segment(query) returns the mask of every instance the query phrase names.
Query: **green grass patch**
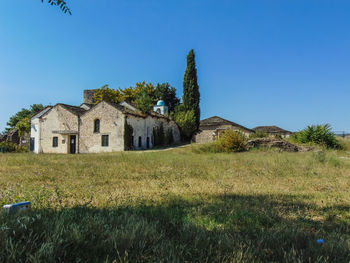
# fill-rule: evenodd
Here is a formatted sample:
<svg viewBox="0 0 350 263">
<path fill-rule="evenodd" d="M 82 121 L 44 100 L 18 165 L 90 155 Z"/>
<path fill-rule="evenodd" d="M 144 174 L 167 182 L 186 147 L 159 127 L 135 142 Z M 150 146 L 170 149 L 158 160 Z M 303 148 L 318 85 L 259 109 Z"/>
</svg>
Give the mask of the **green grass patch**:
<svg viewBox="0 0 350 263">
<path fill-rule="evenodd" d="M 0 154 L 0 205 L 24 200 L 33 202 L 33 210 L 27 214 L 7 215 L 0 212 L 0 262 L 308 262 L 350 262 L 350 195 L 348 190 L 350 186 L 350 160 L 339 158 L 344 152 L 326 151 L 299 153 L 282 153 L 268 150 L 237 153 L 197 153 L 198 147 L 194 145 L 186 148 L 155 152 L 131 152 L 106 154 L 74 155 Z M 316 241 L 324 238 L 324 244 L 320 245 Z"/>
</svg>

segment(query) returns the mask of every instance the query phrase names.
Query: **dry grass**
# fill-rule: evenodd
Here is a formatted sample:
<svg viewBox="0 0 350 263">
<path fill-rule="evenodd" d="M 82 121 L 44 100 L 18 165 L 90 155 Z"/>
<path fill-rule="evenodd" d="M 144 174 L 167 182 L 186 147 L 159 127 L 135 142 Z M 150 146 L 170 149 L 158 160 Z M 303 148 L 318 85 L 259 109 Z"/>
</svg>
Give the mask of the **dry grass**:
<svg viewBox="0 0 350 263">
<path fill-rule="evenodd" d="M 91 155 L 56 155 L 0 154 L 0 205 L 25 200 L 32 201 L 34 211 L 28 215 L 22 216 L 0 217 L 0 261 L 53 262 L 72 258 L 96 262 L 116 260 L 122 262 L 131 261 L 214 261 L 243 262 L 280 261 L 323 262 L 330 261 L 349 262 L 350 236 L 349 226 L 350 220 L 350 160 L 338 156 L 348 156 L 347 152 L 334 152 L 280 153 L 272 151 L 255 151 L 231 154 L 198 154 L 197 145 L 184 148 L 155 152 L 133 152 Z M 77 249 L 64 253 L 53 248 L 46 254 L 40 250 L 44 244 L 59 246 L 57 241 Z M 25 228 L 32 224 L 33 232 L 19 230 L 18 218 L 36 218 L 39 214 L 41 219 L 36 219 Z M 81 240 L 94 236 L 94 231 L 100 232 L 94 240 L 81 247 Z M 23 237 L 11 233 L 12 227 L 24 235 L 30 235 L 25 243 Z M 26 253 L 16 246 L 11 250 L 11 241 L 29 249 Z M 96 242 L 104 243 L 104 247 L 92 250 Z M 316 238 L 323 238 L 326 244 L 320 245 L 316 243 Z M 77 232 L 75 239 L 67 234 L 68 230 Z M 54 230 L 51 221 L 63 226 Z M 10 252 L 15 256 L 11 258 L 4 255 Z M 53 242 L 49 237 L 53 235 L 58 237 Z M 121 232 L 120 223 L 126 228 Z M 76 223 L 77 218 L 85 223 Z M 137 233 L 133 232 L 135 227 L 139 229 Z M 111 227 L 106 230 L 104 225 Z"/>
</svg>

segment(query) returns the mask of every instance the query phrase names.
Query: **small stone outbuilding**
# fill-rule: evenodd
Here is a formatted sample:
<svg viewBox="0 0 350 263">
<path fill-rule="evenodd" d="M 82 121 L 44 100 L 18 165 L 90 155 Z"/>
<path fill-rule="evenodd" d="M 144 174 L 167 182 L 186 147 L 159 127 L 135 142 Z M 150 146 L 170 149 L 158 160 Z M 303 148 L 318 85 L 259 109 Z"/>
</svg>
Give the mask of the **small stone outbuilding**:
<svg viewBox="0 0 350 263">
<path fill-rule="evenodd" d="M 220 134 L 224 131 L 228 129 L 233 129 L 231 130 L 239 131 L 248 136 L 252 133 L 254 133 L 254 131 L 250 129 L 238 124 L 228 120 L 222 118 L 217 116 L 214 116 L 200 121 L 200 125 L 199 130 L 195 136 L 194 134 L 193 140 L 194 142 L 201 143 L 206 143 L 211 142 L 215 140 L 220 137 Z"/>
<path fill-rule="evenodd" d="M 284 138 L 286 138 L 290 137 L 291 134 L 292 136 L 292 132 L 287 130 L 285 130 L 277 126 L 259 126 L 252 129 L 257 132 L 262 132 L 267 134 L 270 136 L 275 136 L 279 135 Z"/>
</svg>

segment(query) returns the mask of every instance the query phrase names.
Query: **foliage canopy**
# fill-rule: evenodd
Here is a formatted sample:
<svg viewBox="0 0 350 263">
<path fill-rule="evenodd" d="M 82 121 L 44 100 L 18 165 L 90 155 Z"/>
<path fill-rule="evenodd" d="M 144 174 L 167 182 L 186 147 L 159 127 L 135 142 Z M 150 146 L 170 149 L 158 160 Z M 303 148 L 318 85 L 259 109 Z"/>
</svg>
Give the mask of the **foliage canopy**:
<svg viewBox="0 0 350 263">
<path fill-rule="evenodd" d="M 195 63 L 195 56 L 194 51 L 195 50 L 191 49 L 187 57 L 187 65 L 184 76 L 183 85 L 183 103 L 186 110 L 193 110 L 195 117 L 196 131 L 199 127 L 200 121 L 200 106 L 199 108 L 200 98 L 199 87 L 197 81 L 197 71 Z"/>
<path fill-rule="evenodd" d="M 57 6 L 63 11 L 61 12 L 67 13 L 71 15 L 71 13 L 70 9 L 67 5 L 66 1 L 62 0 L 45 0 L 52 6 Z M 44 2 L 44 0 L 40 0 L 43 2 Z"/>
<path fill-rule="evenodd" d="M 313 125 L 309 126 L 303 130 L 293 134 L 292 139 L 300 143 L 314 143 L 323 146 L 327 148 L 334 148 L 338 149 L 341 148 L 341 145 L 337 139 L 335 135 L 331 130 L 331 126 L 329 124 L 325 124 L 323 125 Z"/>
</svg>

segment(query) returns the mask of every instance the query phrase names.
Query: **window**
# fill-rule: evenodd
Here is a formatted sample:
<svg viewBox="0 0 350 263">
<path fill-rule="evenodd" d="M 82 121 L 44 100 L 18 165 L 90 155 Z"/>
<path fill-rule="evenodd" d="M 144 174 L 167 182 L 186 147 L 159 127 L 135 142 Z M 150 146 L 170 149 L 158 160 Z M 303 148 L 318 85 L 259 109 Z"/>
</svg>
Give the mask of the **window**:
<svg viewBox="0 0 350 263">
<path fill-rule="evenodd" d="M 58 147 L 58 137 L 53 137 L 53 141 L 52 146 L 54 147 Z"/>
<path fill-rule="evenodd" d="M 138 141 L 138 147 L 142 147 L 142 140 L 141 136 L 139 136 Z"/>
<path fill-rule="evenodd" d="M 131 146 L 134 146 L 134 136 L 132 136 L 131 142 Z"/>
<path fill-rule="evenodd" d="M 105 147 L 109 146 L 109 135 L 102 135 L 102 146 Z"/>
<path fill-rule="evenodd" d="M 98 119 L 97 118 L 94 122 L 94 133 L 99 133 L 100 131 L 100 120 Z"/>
</svg>

